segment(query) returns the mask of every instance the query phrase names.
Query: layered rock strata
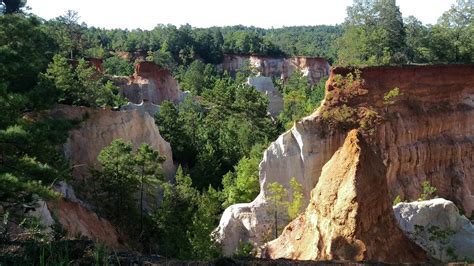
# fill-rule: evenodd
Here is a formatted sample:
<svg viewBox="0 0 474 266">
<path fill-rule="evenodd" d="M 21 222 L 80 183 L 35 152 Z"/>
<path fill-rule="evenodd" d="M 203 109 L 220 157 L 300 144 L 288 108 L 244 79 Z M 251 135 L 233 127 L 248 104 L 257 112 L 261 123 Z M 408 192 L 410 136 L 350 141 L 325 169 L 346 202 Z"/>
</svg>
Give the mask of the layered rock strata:
<svg viewBox="0 0 474 266">
<path fill-rule="evenodd" d="M 304 213 L 290 223 L 284 230 L 280 237 L 268 243 L 265 248 L 264 253 L 265 257 L 275 259 L 282 258 L 302 260 L 329 260 L 372 261 L 393 263 L 410 262 L 425 262 L 427 258 L 423 250 L 410 241 L 398 227 L 393 212 L 388 196 L 388 188 L 385 176 L 385 167 L 380 157 L 375 154 L 358 131 L 353 130 L 348 135 L 343 145 L 324 166 L 317 185 L 311 194 L 311 199 L 308 207 Z"/>
<path fill-rule="evenodd" d="M 135 71 L 132 77 L 114 77 L 114 83 L 121 88 L 120 93 L 132 103 L 135 104 L 148 103 L 156 105 L 160 105 L 162 101 L 166 100 L 174 102 L 178 102 L 182 96 L 182 92 L 176 80 L 172 76 L 170 71 L 159 67 L 152 62 L 142 61 L 144 62 L 138 62 L 135 66 Z"/>
<path fill-rule="evenodd" d="M 236 71 L 246 64 L 247 61 L 258 71 L 261 76 L 270 77 L 275 77 L 283 79 L 287 79 L 295 70 L 301 71 L 303 75 L 308 77 L 308 80 L 311 85 L 317 84 L 323 77 L 328 76 L 330 67 L 328 62 L 325 59 L 316 57 L 288 57 L 290 58 L 246 55 L 225 54 L 223 61 L 218 67 L 230 73 L 231 75 L 235 75 Z"/>
<path fill-rule="evenodd" d="M 430 66 L 371 67 L 362 69 L 358 74 L 354 69 L 336 68 L 332 70 L 326 88 L 326 97 L 321 107 L 313 114 L 296 123 L 293 128 L 283 134 L 265 151 L 260 167 L 260 184 L 261 192 L 253 202 L 234 205 L 225 210 L 219 225 L 215 232 L 216 239 L 223 245 L 225 254 L 232 254 L 241 242 L 249 241 L 257 246 L 264 243 L 265 239 L 259 236 L 266 230 L 272 230 L 272 223 L 267 211 L 266 190 L 267 183 L 279 182 L 291 191 L 288 182 L 292 176 L 303 185 L 306 203 L 309 201 L 310 190 L 316 186 L 323 166 L 342 144 L 348 129 L 360 127 L 371 134 L 371 143 L 387 169 L 386 178 L 388 185 L 388 195 L 392 201 L 398 194 L 404 200 L 416 200 L 421 193 L 423 181 L 428 181 L 438 189 L 438 196 L 451 200 L 470 216 L 474 207 L 474 65 L 441 65 Z M 388 92 L 398 87 L 399 94 L 393 99 L 384 99 Z"/>
<path fill-rule="evenodd" d="M 155 149 L 159 151 L 160 155 L 166 156 L 166 160 L 163 164 L 163 168 L 165 175 L 169 178 L 173 177 L 175 170 L 172 158 L 171 145 L 162 138 L 153 118 L 147 113 L 141 113 L 137 110 L 123 111 L 115 111 L 104 109 L 96 109 L 72 106 L 59 105 L 50 113 L 54 118 L 71 119 L 76 119 L 83 120 L 78 127 L 70 131 L 68 139 L 64 146 L 64 150 L 65 156 L 71 164 L 73 177 L 77 180 L 86 180 L 90 177 L 89 168 L 98 166 L 97 157 L 101 150 L 110 144 L 114 139 L 121 139 L 132 142 L 133 146 L 136 148 L 143 143 L 147 143 Z"/>
</svg>

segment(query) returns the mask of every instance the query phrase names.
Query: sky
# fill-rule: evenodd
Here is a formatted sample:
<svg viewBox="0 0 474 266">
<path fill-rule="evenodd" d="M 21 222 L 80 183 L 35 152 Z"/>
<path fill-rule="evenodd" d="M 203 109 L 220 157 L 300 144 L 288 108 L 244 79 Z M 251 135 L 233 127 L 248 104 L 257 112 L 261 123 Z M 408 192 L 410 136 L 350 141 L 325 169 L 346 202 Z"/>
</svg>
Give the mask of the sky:
<svg viewBox="0 0 474 266">
<path fill-rule="evenodd" d="M 352 4 L 353 0 L 231 0 L 135 0 L 131 1 L 117 0 L 28 0 L 27 5 L 32 8 L 31 12 L 45 19 L 50 19 L 62 15 L 69 9 L 79 12 L 80 20 L 90 26 L 105 28 L 151 29 L 158 24 L 166 24 L 183 25 L 187 23 L 195 27 L 203 27 L 233 25 L 251 25 L 266 28 L 276 28 L 284 26 L 317 25 L 325 24 L 330 25 L 342 23 L 346 15 L 346 7 Z M 426 24 L 435 24 L 438 18 L 443 12 L 448 10 L 455 0 L 396 0 L 404 17 L 413 15 Z"/>
</svg>

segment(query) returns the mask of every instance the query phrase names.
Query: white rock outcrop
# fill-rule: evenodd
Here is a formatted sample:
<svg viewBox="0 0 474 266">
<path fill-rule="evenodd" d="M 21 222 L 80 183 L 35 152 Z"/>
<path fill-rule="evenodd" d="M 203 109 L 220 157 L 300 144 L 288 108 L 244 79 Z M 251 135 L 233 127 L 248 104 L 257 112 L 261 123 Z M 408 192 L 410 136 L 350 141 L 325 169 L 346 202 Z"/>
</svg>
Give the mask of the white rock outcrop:
<svg viewBox="0 0 474 266">
<path fill-rule="evenodd" d="M 219 225 L 214 232 L 214 237 L 222 246 L 224 255 L 232 255 L 242 242 L 249 242 L 258 246 L 272 239 L 274 228 L 274 220 L 267 210 L 267 184 L 277 182 L 283 185 L 292 193 L 289 181 L 293 176 L 303 186 L 304 200 L 303 207 L 307 204 L 310 197 L 310 192 L 315 186 L 321 173 L 322 167 L 342 144 L 345 138 L 345 134 L 336 134 L 330 138 L 320 138 L 320 128 L 314 126 L 311 121 L 315 116 L 310 116 L 295 124 L 293 128 L 283 134 L 264 152 L 263 159 L 259 166 L 260 184 L 260 193 L 252 203 L 235 204 L 226 209 L 220 221 Z M 278 224 L 287 224 L 288 220 L 281 220 Z"/>
<path fill-rule="evenodd" d="M 121 111 L 114 111 L 106 109 L 97 109 L 75 106 L 59 105 L 50 112 L 52 117 L 58 119 L 73 119 L 84 120 L 80 125 L 69 132 L 69 137 L 63 148 L 65 156 L 69 161 L 73 169 L 72 174 L 75 179 L 85 181 L 90 177 L 89 167 L 98 167 L 97 157 L 101 150 L 110 144 L 114 139 L 120 139 L 131 142 L 135 149 L 143 143 L 147 143 L 155 149 L 159 151 L 160 155 L 166 156 L 166 160 L 163 164 L 163 170 L 166 177 L 173 178 L 175 171 L 175 167 L 173 163 L 171 145 L 162 138 L 153 118 L 147 112 L 141 113 L 137 110 Z"/>
<path fill-rule="evenodd" d="M 283 109 L 283 98 L 281 93 L 276 89 L 274 85 L 271 77 L 257 76 L 255 77 L 249 77 L 247 80 L 247 84 L 256 88 L 256 90 L 260 92 L 266 96 L 269 100 L 268 109 L 267 109 L 271 116 L 276 117 Z"/>
<path fill-rule="evenodd" d="M 474 260 L 474 225 L 464 216 L 460 215 L 459 211 L 453 202 L 441 198 L 431 199 L 433 200 L 397 204 L 394 208 L 395 216 L 399 223 L 400 228 L 416 243 L 429 253 L 428 254 L 437 259 L 444 262 L 451 261 L 457 261 Z"/>
<path fill-rule="evenodd" d="M 143 101 L 139 104 L 137 104 L 130 102 L 123 106 L 121 106 L 120 110 L 124 111 L 131 110 L 136 110 L 140 112 L 142 114 L 147 113 L 151 116 L 154 117 L 155 114 L 160 111 L 160 106 L 149 102 L 145 102 Z"/>
</svg>

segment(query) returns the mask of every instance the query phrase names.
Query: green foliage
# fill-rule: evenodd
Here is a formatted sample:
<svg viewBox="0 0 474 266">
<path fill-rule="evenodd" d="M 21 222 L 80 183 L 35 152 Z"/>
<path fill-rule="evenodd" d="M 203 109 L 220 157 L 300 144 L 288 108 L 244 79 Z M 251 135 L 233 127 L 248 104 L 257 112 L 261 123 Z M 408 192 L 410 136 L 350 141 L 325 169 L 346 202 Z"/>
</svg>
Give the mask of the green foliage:
<svg viewBox="0 0 474 266">
<path fill-rule="evenodd" d="M 436 25 L 425 26 L 413 16 L 406 18 L 404 22 L 395 0 L 380 0 L 370 1 L 354 0 L 353 5 L 348 8 L 347 17 L 344 26 L 344 34 L 334 43 L 338 54 L 337 63 L 341 65 L 375 65 L 400 64 L 408 62 L 421 63 L 448 63 L 459 62 L 468 63 L 473 61 L 473 38 L 474 26 L 473 19 L 474 9 L 471 1 L 460 0 L 441 16 Z"/>
<path fill-rule="evenodd" d="M 327 110 L 323 112 L 322 116 L 324 120 L 329 126 L 330 128 L 339 129 L 349 129 L 357 125 L 357 116 L 356 109 L 350 107 L 345 104 L 344 105 L 331 108 L 327 112 Z"/>
<path fill-rule="evenodd" d="M 288 206 L 288 191 L 284 186 L 277 182 L 272 182 L 274 183 L 267 184 L 267 189 L 268 193 L 266 196 L 267 201 L 269 205 L 267 209 L 268 213 L 273 216 L 274 227 L 275 231 L 274 234 L 274 238 L 277 238 L 282 229 L 284 225 L 278 223 L 281 219 L 286 220 L 288 214 L 287 210 Z"/>
<path fill-rule="evenodd" d="M 184 174 L 182 168 L 179 166 L 176 176 L 176 184 L 174 185 L 167 183 L 163 184 L 164 193 L 162 202 L 156 211 L 153 212 L 153 219 L 157 227 L 158 240 L 159 246 L 158 248 L 160 253 L 167 257 L 180 258 L 187 258 L 191 256 L 191 245 L 187 239 L 186 229 L 190 226 L 193 214 L 196 208 L 195 202 L 197 197 L 196 192 L 191 186 L 192 182 L 189 176 Z"/>
<path fill-rule="evenodd" d="M 265 146 L 257 143 L 252 149 L 249 157 L 244 156 L 235 167 L 233 172 L 229 172 L 223 176 L 222 183 L 223 189 L 222 187 L 223 207 L 225 208 L 233 204 L 238 203 L 250 202 L 257 196 L 260 190 L 259 183 L 259 164 L 262 158 L 262 152 Z"/>
<path fill-rule="evenodd" d="M 392 204 L 394 206 L 402 202 L 403 202 L 401 196 L 399 195 L 397 195 Z"/>
<path fill-rule="evenodd" d="M 292 220 L 296 218 L 302 211 L 303 205 L 303 188 L 301 184 L 297 182 L 296 178 L 292 177 L 289 183 L 292 190 L 292 200 L 289 202 L 288 207 L 288 216 L 290 220 Z"/>
<path fill-rule="evenodd" d="M 75 69 L 66 58 L 59 54 L 54 56 L 53 61 L 49 66 L 45 74 L 40 75 L 40 81 L 37 87 L 40 92 L 44 88 L 53 86 L 56 90 L 53 94 L 59 95 L 57 101 L 61 103 L 78 105 L 93 106 L 110 106 L 117 107 L 127 102 L 118 93 L 118 88 L 109 81 L 105 81 L 99 73 L 83 59 L 79 60 Z"/>
<path fill-rule="evenodd" d="M 129 62 L 129 61 L 118 56 L 113 56 L 104 60 L 103 65 L 104 68 L 107 74 L 121 76 L 130 76 L 134 73 L 134 68 L 133 64 Z"/>
<path fill-rule="evenodd" d="M 315 87 L 311 87 L 308 83 L 307 77 L 304 77 L 301 72 L 295 71 L 283 85 L 281 89 L 283 93 L 284 108 L 278 117 L 278 120 L 288 129 L 292 126 L 294 122 L 312 113 L 320 104 L 324 97 L 325 87 L 325 83 L 327 79 L 323 78 Z"/>
<path fill-rule="evenodd" d="M 60 144 L 64 143 L 67 137 L 67 131 L 72 127 L 71 123 L 64 121 L 60 121 L 46 120 L 35 123 L 27 123 L 21 120 L 16 124 L 12 124 L 4 129 L 0 129 L 0 175 L 0 205 L 3 210 L 7 211 L 11 210 L 15 213 L 24 206 L 30 206 L 35 204 L 38 196 L 47 199 L 53 199 L 57 197 L 57 193 L 53 192 L 51 187 L 54 182 L 67 176 L 69 172 L 67 165 L 62 155 L 57 148 Z"/>
<path fill-rule="evenodd" d="M 48 36 L 51 36 L 59 47 L 60 54 L 71 59 L 77 58 L 85 55 L 84 49 L 86 48 L 84 43 L 83 28 L 79 23 L 80 18 L 78 12 L 71 10 L 67 10 L 65 14 L 49 21 L 45 23 L 44 30 Z"/>
<path fill-rule="evenodd" d="M 370 65 L 374 65 L 394 63 L 400 63 L 406 61 L 404 54 L 405 48 L 405 39 L 406 35 L 401 13 L 398 7 L 395 0 L 382 0 L 370 1 L 354 0 L 353 6 L 348 7 L 344 34 L 337 40 L 336 45 L 339 51 L 338 56 L 338 64 L 345 65 L 360 65 L 365 64 Z"/>
<path fill-rule="evenodd" d="M 207 77 L 212 81 L 212 86 L 203 90 L 201 99 L 198 103 L 192 97 L 188 97 L 178 107 L 168 102 L 163 103 L 160 111 L 156 116 L 156 122 L 165 139 L 171 142 L 175 159 L 189 169 L 195 186 L 203 190 L 211 185 L 215 188 L 220 187 L 223 175 L 232 170 L 239 160 L 244 156 L 248 156 L 253 146 L 258 143 L 263 143 L 277 135 L 276 126 L 266 114 L 268 99 L 252 87 L 238 83 L 225 75 L 221 77 L 217 76 Z"/>
<path fill-rule="evenodd" d="M 176 67 L 176 63 L 172 55 L 168 50 L 166 45 L 164 45 L 161 49 L 154 52 L 149 51 L 146 60 L 154 62 L 156 65 L 162 68 L 170 70 L 174 70 Z"/>
<path fill-rule="evenodd" d="M 2 0 L 1 2 L 0 0 L 0 5 L 2 8 L 0 11 L 3 11 L 4 14 L 10 14 L 17 13 L 21 12 L 21 8 L 24 8 L 26 4 L 27 1 L 25 0 Z"/>
<path fill-rule="evenodd" d="M 401 93 L 399 88 L 397 87 L 394 88 L 388 92 L 384 94 L 384 104 L 389 105 L 394 104 L 399 96 L 403 95 L 403 93 Z"/>
<path fill-rule="evenodd" d="M 233 257 L 239 258 L 243 258 L 250 257 L 253 255 L 254 246 L 249 242 L 244 242 L 240 241 L 239 245 L 236 251 L 234 252 Z"/>
<path fill-rule="evenodd" d="M 430 61 L 449 62 L 455 62 L 472 63 L 474 59 L 474 4 L 468 0 L 457 0 L 455 4 L 439 18 L 438 23 L 431 28 L 430 37 L 431 41 L 429 47 L 431 48 L 433 57 Z"/>
<path fill-rule="evenodd" d="M 143 234 L 143 216 L 145 196 L 151 197 L 150 202 L 156 201 L 155 194 L 151 192 L 154 186 L 164 181 L 161 165 L 165 159 L 156 151 L 146 144 L 142 144 L 135 153 L 131 143 L 127 143 L 119 139 L 113 141 L 98 154 L 98 160 L 101 166 L 100 170 L 94 169 L 90 169 L 98 186 L 94 189 L 95 202 L 100 206 L 102 212 L 122 226 L 128 225 L 132 222 L 134 217 L 138 217 L 137 213 L 140 212 L 140 233 Z M 137 206 L 134 194 L 140 192 L 139 209 Z"/>
<path fill-rule="evenodd" d="M 13 15 L 0 15 L 0 83 L 4 83 L 10 92 L 24 92 L 32 89 L 37 80 L 38 73 L 45 69 L 55 52 L 56 47 L 50 37 L 42 31 L 40 21 L 35 17 L 26 17 L 20 13 Z"/>
<path fill-rule="evenodd" d="M 186 69 L 182 66 L 179 71 L 180 72 L 177 77 L 180 83 L 180 87 L 185 90 L 189 90 L 195 95 L 200 95 L 206 89 L 212 87 L 213 83 L 213 77 L 215 70 L 213 66 L 209 64 L 205 64 L 198 60 L 194 60 Z"/>
<path fill-rule="evenodd" d="M 422 183 L 422 192 L 418 200 L 418 201 L 422 201 L 432 199 L 437 190 L 437 188 L 431 185 L 429 181 L 425 181 L 423 182 Z"/>
<path fill-rule="evenodd" d="M 188 239 L 191 245 L 193 253 L 192 257 L 196 259 L 212 259 L 220 256 L 222 252 L 220 247 L 211 234 L 219 220 L 221 210 L 218 192 L 211 187 L 207 191 L 200 194 L 197 200 L 197 209 L 192 218 L 192 223 L 188 232 Z"/>
<path fill-rule="evenodd" d="M 375 111 L 371 109 L 366 109 L 363 113 L 362 117 L 358 120 L 360 120 L 359 124 L 361 129 L 363 130 L 370 135 L 371 135 L 376 132 L 375 131 L 378 124 L 380 124 L 381 119 L 378 113 Z"/>
<path fill-rule="evenodd" d="M 180 165 L 175 176 L 176 182 L 174 185 L 167 183 L 163 184 L 164 194 L 162 202 L 158 208 L 153 214 L 153 218 L 157 226 L 157 231 L 159 247 L 159 253 L 167 257 L 182 259 L 202 258 L 209 259 L 217 257 L 220 253 L 220 249 L 213 240 L 210 235 L 218 219 L 221 210 L 219 204 L 217 192 L 210 187 L 207 192 L 200 193 L 192 187 L 192 181 L 189 175 L 185 174 Z"/>
<path fill-rule="evenodd" d="M 20 117 L 27 104 L 27 98 L 24 94 L 14 93 L 8 92 L 7 87 L 5 84 L 0 83 L 0 129 L 3 129 L 17 121 Z"/>
</svg>

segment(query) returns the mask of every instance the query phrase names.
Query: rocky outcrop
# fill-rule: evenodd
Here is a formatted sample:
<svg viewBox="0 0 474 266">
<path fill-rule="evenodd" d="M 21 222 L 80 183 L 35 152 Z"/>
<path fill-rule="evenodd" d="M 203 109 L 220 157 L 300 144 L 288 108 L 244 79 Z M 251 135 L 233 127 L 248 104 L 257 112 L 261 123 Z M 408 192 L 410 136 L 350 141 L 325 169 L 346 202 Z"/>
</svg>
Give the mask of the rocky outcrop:
<svg viewBox="0 0 474 266">
<path fill-rule="evenodd" d="M 136 64 L 135 67 L 135 71 L 132 77 L 114 77 L 113 79 L 115 84 L 120 87 L 120 93 L 132 103 L 136 104 L 140 104 L 143 102 L 158 105 L 165 100 L 176 102 L 181 98 L 182 91 L 180 89 L 177 81 L 172 76 L 170 71 L 159 67 L 152 62 L 143 61 Z"/>
<path fill-rule="evenodd" d="M 422 192 L 422 182 L 427 180 L 438 189 L 438 196 L 451 200 L 469 215 L 474 209 L 474 65 L 448 65 L 437 66 L 372 67 L 361 69 L 359 81 L 353 69 L 337 68 L 332 70 L 326 88 L 326 96 L 321 107 L 313 114 L 296 123 L 293 128 L 283 134 L 265 151 L 260 167 L 260 184 L 261 192 L 253 202 L 229 207 L 225 212 L 216 231 L 216 239 L 224 246 L 224 253 L 231 254 L 239 246 L 234 243 L 249 241 L 257 246 L 266 242 L 258 235 L 272 227 L 266 209 L 266 185 L 273 182 L 279 182 L 290 190 L 289 181 L 292 176 L 303 185 L 306 203 L 309 199 L 310 190 L 316 186 L 323 166 L 342 144 L 348 129 L 360 127 L 370 134 L 371 143 L 387 168 L 388 193 L 392 201 L 398 194 L 405 200 L 416 200 Z M 384 101 L 384 94 L 395 88 L 399 88 L 400 94 L 395 101 Z M 340 79 L 352 72 L 352 83 L 348 77 L 343 87 Z M 229 233 L 231 229 L 240 233 Z"/>
<path fill-rule="evenodd" d="M 62 199 L 56 202 L 51 202 L 47 203 L 57 221 L 66 232 L 66 238 L 75 239 L 79 236 L 87 238 L 106 245 L 110 248 L 122 250 L 125 248 L 121 242 L 119 234 L 115 226 L 105 219 L 100 217 L 95 213 L 86 208 L 80 204 L 69 201 L 65 199 Z"/>
<path fill-rule="evenodd" d="M 325 59 L 316 57 L 291 57 L 287 58 L 247 55 L 243 55 L 225 54 L 223 61 L 218 67 L 228 72 L 232 75 L 235 75 L 236 71 L 242 67 L 247 60 L 251 66 L 255 67 L 261 76 L 270 77 L 274 77 L 286 79 L 296 70 L 302 71 L 303 75 L 308 77 L 308 80 L 311 85 L 317 84 L 321 78 L 329 75 L 329 64 Z"/>
<path fill-rule="evenodd" d="M 136 104 L 131 102 L 128 102 L 127 104 L 120 107 L 120 110 L 125 111 L 136 110 L 142 114 L 147 113 L 151 116 L 154 117 L 155 114 L 160 111 L 160 106 L 149 102 L 141 102 L 140 104 Z"/>
<path fill-rule="evenodd" d="M 287 226 L 280 237 L 268 243 L 264 250 L 264 256 L 275 259 L 280 258 L 303 260 L 331 260 L 372 261 L 393 263 L 410 262 L 425 262 L 427 258 L 424 252 L 409 240 L 398 227 L 393 212 L 388 196 L 388 188 L 385 176 L 385 167 L 380 157 L 375 154 L 358 131 L 353 130 L 348 135 L 343 145 L 325 165 L 316 188 L 312 191 L 310 203 L 306 211 Z"/>
<path fill-rule="evenodd" d="M 163 169 L 166 176 L 171 179 L 175 171 L 170 144 L 162 138 L 156 125 L 153 118 L 147 113 L 141 113 L 136 110 L 126 111 L 115 111 L 104 109 L 95 109 L 83 107 L 60 105 L 50 112 L 53 118 L 74 119 L 84 120 L 78 127 L 70 131 L 68 139 L 64 146 L 64 152 L 72 167 L 72 174 L 75 179 L 83 181 L 89 179 L 89 167 L 97 167 L 97 157 L 101 150 L 108 145 L 115 139 L 121 139 L 132 142 L 135 148 L 143 143 L 147 143 L 160 152 L 161 155 L 166 156 L 166 160 L 163 164 Z"/>
<path fill-rule="evenodd" d="M 258 76 L 254 77 L 250 77 L 247 79 L 247 83 L 252 86 L 256 88 L 256 90 L 260 92 L 266 96 L 269 100 L 268 107 L 268 113 L 272 116 L 276 117 L 283 109 L 283 97 L 281 93 L 276 89 L 271 78 L 262 76 Z"/>
<path fill-rule="evenodd" d="M 64 230 L 66 239 L 76 239 L 79 237 L 84 237 L 99 243 L 105 244 L 110 248 L 118 250 L 125 250 L 127 249 L 123 242 L 120 234 L 115 226 L 106 219 L 98 216 L 95 212 L 91 211 L 84 203 L 76 197 L 72 186 L 61 180 L 54 188 L 58 192 L 61 194 L 61 198 L 57 200 L 53 200 L 46 202 L 40 199 L 36 203 L 34 210 L 28 213 L 31 216 L 36 217 L 44 229 L 44 232 L 53 237 L 53 226 L 58 225 Z"/>
<path fill-rule="evenodd" d="M 443 262 L 452 261 L 474 261 L 474 225 L 464 216 L 460 215 L 458 209 L 453 202 L 441 198 L 431 199 L 433 200 L 397 204 L 394 208 L 395 216 L 399 223 L 401 229 L 406 232 L 411 239 L 425 250 L 431 256 Z"/>
</svg>

